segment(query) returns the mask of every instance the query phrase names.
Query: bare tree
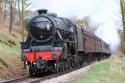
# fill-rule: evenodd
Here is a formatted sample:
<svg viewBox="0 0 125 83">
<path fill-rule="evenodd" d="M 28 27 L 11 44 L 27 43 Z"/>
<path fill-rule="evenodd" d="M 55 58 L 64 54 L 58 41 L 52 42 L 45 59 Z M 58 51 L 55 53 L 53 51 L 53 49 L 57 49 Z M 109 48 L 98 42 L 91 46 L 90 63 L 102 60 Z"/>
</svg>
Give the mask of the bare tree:
<svg viewBox="0 0 125 83">
<path fill-rule="evenodd" d="M 18 6 L 19 18 L 20 32 L 22 35 L 22 43 L 24 40 L 24 12 L 31 4 L 30 0 L 18 0 Z"/>
<path fill-rule="evenodd" d="M 12 0 L 10 0 L 10 25 L 9 30 L 10 34 L 12 31 L 12 27 L 13 15 L 13 4 Z"/>
<path fill-rule="evenodd" d="M 17 18 L 13 18 L 16 17 L 14 15 L 18 13 L 16 13 L 18 10 L 19 24 L 20 28 L 20 32 L 22 36 L 22 41 L 24 41 L 24 20 L 25 16 L 24 18 L 24 13 L 31 4 L 31 1 L 29 0 L 0 0 L 0 16 L 1 18 L 3 14 L 4 20 L 5 20 L 7 16 L 8 11 L 9 13 L 10 20 L 9 31 L 11 34 L 12 30 L 13 25 L 12 27 L 12 25 L 13 21 Z"/>
<path fill-rule="evenodd" d="M 4 21 L 5 21 L 7 14 L 6 16 L 7 12 L 7 0 L 5 0 L 4 5 Z"/>
<path fill-rule="evenodd" d="M 24 0 L 22 0 L 22 15 L 21 22 L 22 24 L 21 23 L 22 29 L 22 43 L 24 40 Z"/>
<path fill-rule="evenodd" d="M 3 0 L 0 0 L 0 18 L 2 18 L 3 14 Z"/>
<path fill-rule="evenodd" d="M 124 54 L 125 52 L 125 0 L 120 0 L 121 13 L 122 17 L 122 21 L 124 34 L 124 49 L 123 47 Z"/>
<path fill-rule="evenodd" d="M 4 15 L 3 16 L 5 22 L 7 15 L 7 13 L 10 9 L 10 1 L 8 0 L 3 0 L 3 10 L 4 14 L 3 12 Z"/>
</svg>

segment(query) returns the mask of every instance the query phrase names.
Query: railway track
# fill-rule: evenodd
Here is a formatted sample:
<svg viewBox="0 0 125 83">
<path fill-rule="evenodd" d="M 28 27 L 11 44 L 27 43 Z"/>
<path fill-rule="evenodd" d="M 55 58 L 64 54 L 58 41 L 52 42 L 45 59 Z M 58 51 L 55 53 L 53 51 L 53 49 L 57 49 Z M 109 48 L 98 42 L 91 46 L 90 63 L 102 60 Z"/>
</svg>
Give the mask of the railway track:
<svg viewBox="0 0 125 83">
<path fill-rule="evenodd" d="M 35 77 L 25 76 L 14 79 L 10 80 L 3 81 L 2 83 L 40 83 L 40 81 L 42 81 L 50 79 L 63 75 L 71 72 L 81 68 L 85 66 L 80 66 L 82 67 L 72 69 L 70 70 L 58 73 L 51 74 L 47 75 L 43 75 L 39 76 L 41 75 Z M 87 66 L 93 66 L 91 65 L 93 64 L 89 65 Z"/>
<path fill-rule="evenodd" d="M 16 83 L 27 79 L 31 77 L 27 75 L 28 76 L 17 77 L 19 78 L 9 80 L 3 81 L 1 82 L 4 83 Z"/>
</svg>

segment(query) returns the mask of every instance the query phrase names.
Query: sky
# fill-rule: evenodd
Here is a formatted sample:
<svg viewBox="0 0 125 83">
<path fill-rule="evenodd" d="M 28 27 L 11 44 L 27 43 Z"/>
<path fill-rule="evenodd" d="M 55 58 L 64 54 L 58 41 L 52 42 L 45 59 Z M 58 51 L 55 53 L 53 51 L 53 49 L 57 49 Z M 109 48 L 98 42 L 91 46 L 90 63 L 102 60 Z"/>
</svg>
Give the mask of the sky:
<svg viewBox="0 0 125 83">
<path fill-rule="evenodd" d="M 32 10 L 42 9 L 46 9 L 50 12 L 57 13 L 58 16 L 65 17 L 74 17 L 74 16 L 81 19 L 82 18 L 90 17 L 89 18 L 89 25 L 93 27 L 97 27 L 95 34 L 96 35 L 102 39 L 109 44 L 112 52 L 116 51 L 118 46 L 120 42 L 119 35 L 117 31 L 118 28 L 121 28 L 121 18 L 120 11 L 119 0 L 32 0 Z"/>
</svg>

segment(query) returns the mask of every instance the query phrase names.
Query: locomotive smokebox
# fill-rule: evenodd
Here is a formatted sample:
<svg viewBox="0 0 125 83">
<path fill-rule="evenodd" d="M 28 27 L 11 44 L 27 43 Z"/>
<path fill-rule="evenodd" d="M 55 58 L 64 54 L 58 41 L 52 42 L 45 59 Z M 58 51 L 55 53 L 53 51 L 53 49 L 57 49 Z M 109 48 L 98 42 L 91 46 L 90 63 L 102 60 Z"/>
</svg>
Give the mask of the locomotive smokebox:
<svg viewBox="0 0 125 83">
<path fill-rule="evenodd" d="M 43 14 L 47 14 L 47 11 L 49 10 L 43 9 L 39 9 L 38 11 L 39 15 Z"/>
</svg>

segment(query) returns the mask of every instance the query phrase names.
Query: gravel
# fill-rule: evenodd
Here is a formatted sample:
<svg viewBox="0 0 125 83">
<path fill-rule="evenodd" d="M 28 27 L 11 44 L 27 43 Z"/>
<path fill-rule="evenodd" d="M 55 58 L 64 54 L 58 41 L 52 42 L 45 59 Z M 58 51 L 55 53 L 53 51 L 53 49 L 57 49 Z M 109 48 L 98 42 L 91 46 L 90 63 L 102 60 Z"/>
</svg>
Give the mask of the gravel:
<svg viewBox="0 0 125 83">
<path fill-rule="evenodd" d="M 43 81 L 39 82 L 42 83 L 75 83 L 77 79 L 78 80 L 83 76 L 84 76 L 88 70 L 93 66 L 91 65 L 84 67 L 75 71 L 62 75 L 61 76 L 50 79 Z"/>
</svg>

